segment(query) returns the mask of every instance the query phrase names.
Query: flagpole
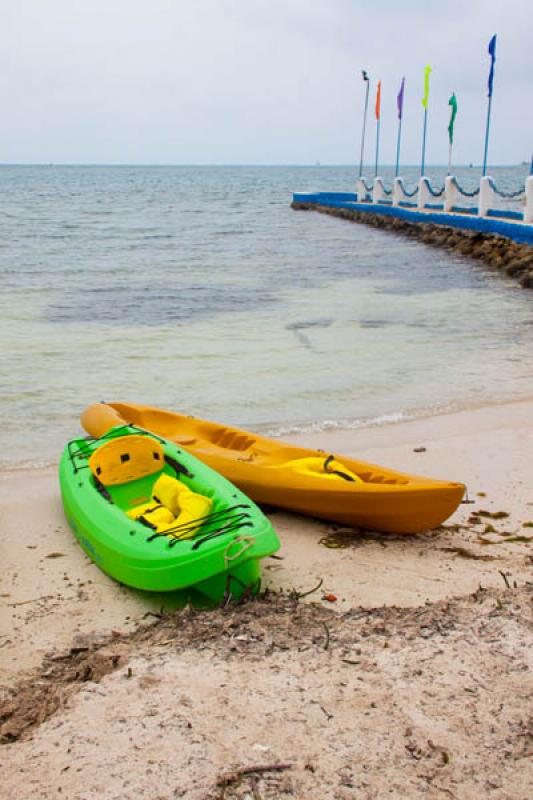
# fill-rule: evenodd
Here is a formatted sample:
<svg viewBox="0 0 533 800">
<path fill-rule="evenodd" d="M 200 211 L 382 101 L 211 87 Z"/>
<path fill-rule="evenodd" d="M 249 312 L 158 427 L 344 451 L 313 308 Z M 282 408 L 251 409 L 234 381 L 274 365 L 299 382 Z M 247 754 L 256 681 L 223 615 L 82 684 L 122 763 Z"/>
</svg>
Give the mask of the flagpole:
<svg viewBox="0 0 533 800">
<path fill-rule="evenodd" d="M 427 121 L 427 109 L 426 107 L 424 114 L 423 142 L 422 147 L 421 171 L 421 176 L 424 176 L 425 166 L 425 155 L 426 143 Z"/>
<path fill-rule="evenodd" d="M 361 144 L 360 163 L 359 168 L 359 177 L 362 177 L 363 168 L 364 148 L 366 125 L 368 105 L 369 93 L 369 88 L 370 82 L 367 73 L 363 69 L 362 73 L 363 75 L 363 79 L 366 83 L 366 88 L 365 101 L 363 121 Z"/>
<path fill-rule="evenodd" d="M 397 143 L 396 158 L 395 177 L 397 177 L 399 173 L 400 146 L 401 135 L 402 123 L 402 117 L 400 117 L 399 120 L 398 128 Z"/>
<path fill-rule="evenodd" d="M 404 93 L 405 81 L 405 77 L 403 77 L 401 83 L 399 92 L 397 96 L 398 126 L 396 156 L 395 177 L 398 177 L 400 156 L 400 147 L 402 126 L 403 110 Z"/>
<path fill-rule="evenodd" d="M 482 174 L 483 178 L 486 174 L 486 170 L 488 149 L 488 145 L 490 129 L 491 108 L 492 100 L 492 93 L 489 97 L 486 124 L 485 137 L 484 154 Z"/>
<path fill-rule="evenodd" d="M 376 143 L 376 149 L 375 172 L 375 177 L 379 176 L 378 175 L 379 153 L 380 126 L 380 119 L 377 120 Z"/>
<path fill-rule="evenodd" d="M 488 149 L 488 145 L 490 129 L 491 111 L 493 90 L 494 66 L 496 59 L 496 41 L 497 37 L 495 33 L 488 44 L 488 52 L 491 58 L 491 62 L 488 81 L 488 102 L 485 135 L 484 156 L 483 161 L 482 176 L 485 177 L 486 173 Z"/>
</svg>

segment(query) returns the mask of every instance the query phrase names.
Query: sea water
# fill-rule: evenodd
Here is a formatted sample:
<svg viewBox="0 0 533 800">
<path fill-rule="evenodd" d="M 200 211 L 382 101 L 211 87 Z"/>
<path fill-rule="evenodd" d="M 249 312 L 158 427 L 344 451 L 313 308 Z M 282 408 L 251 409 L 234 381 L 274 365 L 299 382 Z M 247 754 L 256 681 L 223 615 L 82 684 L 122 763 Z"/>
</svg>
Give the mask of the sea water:
<svg viewBox="0 0 533 800">
<path fill-rule="evenodd" d="M 357 171 L 346 167 L 40 167 L 1 167 L 0 172 L 0 349 L 0 464 L 4 466 L 54 463 L 67 439 L 79 434 L 79 414 L 87 404 L 102 400 L 145 403 L 263 431 L 289 434 L 300 429 L 354 426 L 533 395 L 533 296 L 507 277 L 480 264 L 396 235 L 320 214 L 291 211 L 292 191 L 352 191 Z M 492 171 L 500 187 L 509 190 L 522 186 L 527 167 Z M 479 170 L 457 170 L 460 183 L 471 190 L 478 184 Z M 429 170 L 435 185 L 442 183 L 443 169 Z M 417 179 L 416 170 L 401 170 L 411 186 Z"/>
</svg>

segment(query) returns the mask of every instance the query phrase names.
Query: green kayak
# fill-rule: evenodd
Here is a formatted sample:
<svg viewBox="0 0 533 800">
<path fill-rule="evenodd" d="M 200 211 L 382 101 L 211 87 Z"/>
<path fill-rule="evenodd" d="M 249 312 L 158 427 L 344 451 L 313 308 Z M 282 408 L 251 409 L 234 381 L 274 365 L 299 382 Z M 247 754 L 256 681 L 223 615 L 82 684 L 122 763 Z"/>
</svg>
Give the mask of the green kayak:
<svg viewBox="0 0 533 800">
<path fill-rule="evenodd" d="M 76 439 L 67 444 L 60 463 L 59 476 L 65 515 L 83 549 L 103 571 L 122 583 L 140 589 L 155 591 L 170 591 L 192 587 L 215 601 L 257 591 L 260 584 L 259 560 L 279 550 L 279 540 L 270 523 L 254 503 L 222 476 L 171 442 L 131 425 L 114 427 L 100 438 Z"/>
</svg>

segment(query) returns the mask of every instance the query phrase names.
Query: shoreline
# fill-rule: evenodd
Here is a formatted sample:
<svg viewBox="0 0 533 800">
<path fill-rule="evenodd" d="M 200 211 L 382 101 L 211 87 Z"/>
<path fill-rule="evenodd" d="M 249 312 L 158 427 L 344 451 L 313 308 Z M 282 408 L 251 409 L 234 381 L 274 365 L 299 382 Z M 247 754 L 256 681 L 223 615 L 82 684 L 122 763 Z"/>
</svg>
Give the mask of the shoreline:
<svg viewBox="0 0 533 800">
<path fill-rule="evenodd" d="M 368 417 L 317 422 L 283 423 L 278 424 L 263 423 L 254 427 L 237 424 L 235 426 L 275 439 L 285 439 L 311 447 L 316 446 L 312 442 L 316 437 L 343 434 L 352 434 L 384 429 L 425 420 L 437 420 L 445 417 L 473 413 L 487 409 L 533 403 L 533 394 L 527 394 L 515 397 L 481 402 L 467 401 L 452 403 L 447 407 L 437 408 L 422 406 L 384 414 L 377 417 Z M 59 468 L 60 453 L 56 458 L 36 463 L 18 462 L 0 464 L 0 476 L 7 473 L 35 472 Z M 78 432 L 73 432 L 72 437 L 85 434 L 80 425 Z"/>
</svg>

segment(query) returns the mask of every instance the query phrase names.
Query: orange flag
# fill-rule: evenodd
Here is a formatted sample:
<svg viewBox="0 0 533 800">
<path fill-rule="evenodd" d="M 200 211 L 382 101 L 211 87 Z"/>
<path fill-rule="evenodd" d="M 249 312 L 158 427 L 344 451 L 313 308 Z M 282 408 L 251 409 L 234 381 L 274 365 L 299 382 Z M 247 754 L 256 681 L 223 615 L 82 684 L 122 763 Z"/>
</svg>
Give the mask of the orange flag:
<svg viewBox="0 0 533 800">
<path fill-rule="evenodd" d="M 379 81 L 377 85 L 376 103 L 375 110 L 376 120 L 380 120 L 380 114 L 381 92 L 381 81 Z"/>
</svg>

